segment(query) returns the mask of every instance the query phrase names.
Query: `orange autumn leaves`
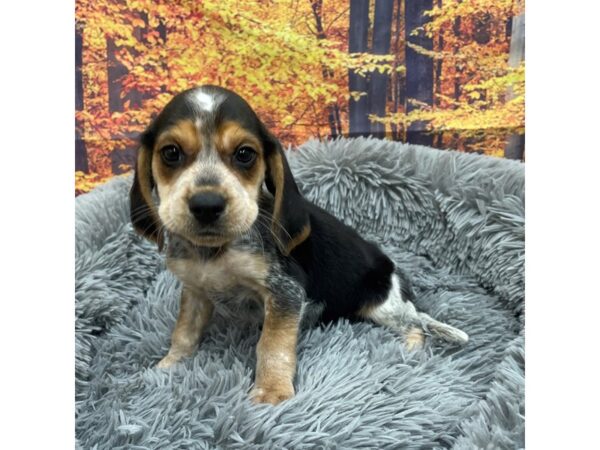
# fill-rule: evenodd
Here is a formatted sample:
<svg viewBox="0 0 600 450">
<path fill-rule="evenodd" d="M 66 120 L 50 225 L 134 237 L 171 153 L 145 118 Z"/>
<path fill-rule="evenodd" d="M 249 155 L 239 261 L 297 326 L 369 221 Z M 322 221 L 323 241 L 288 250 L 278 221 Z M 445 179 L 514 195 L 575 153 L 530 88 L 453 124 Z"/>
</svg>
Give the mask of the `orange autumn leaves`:
<svg viewBox="0 0 600 450">
<path fill-rule="evenodd" d="M 323 0 L 315 10 L 315 0 L 278 0 L 256 1 L 222 0 L 187 1 L 111 0 L 78 0 L 76 4 L 76 26 L 82 40 L 81 65 L 83 107 L 76 112 L 77 124 L 85 146 L 86 171 L 76 172 L 76 193 L 86 192 L 113 175 L 130 170 L 137 137 L 154 115 L 179 91 L 201 84 L 219 84 L 244 96 L 285 145 L 298 145 L 310 137 L 325 138 L 332 134 L 328 114 L 335 108 L 342 134 L 348 132 L 348 102 L 351 95 L 348 88 L 348 70 L 355 69 L 366 76 L 375 71 L 403 75 L 403 55 L 348 54 L 349 0 Z M 431 130 L 474 130 L 471 134 L 462 132 L 454 144 L 466 150 L 469 139 L 491 154 L 501 154 L 506 138 L 506 129 L 522 127 L 524 72 L 521 67 L 510 71 L 507 64 L 508 38 L 501 28 L 520 6 L 511 0 L 445 1 L 431 10 L 431 21 L 425 30 L 435 41 L 442 37 L 442 46 L 436 46 L 431 57 L 444 62 L 434 104 L 406 115 L 402 106 L 394 113 L 378 119 L 388 127 L 413 120 L 427 120 Z M 481 15 L 487 17 L 490 39 L 484 44 L 476 44 L 473 34 Z M 458 36 L 452 27 L 459 16 L 463 18 Z M 504 97 L 508 85 L 515 94 L 509 103 Z M 453 94 L 456 83 L 462 86 L 458 98 Z M 448 146 L 452 143 L 446 135 L 443 141 Z"/>
</svg>

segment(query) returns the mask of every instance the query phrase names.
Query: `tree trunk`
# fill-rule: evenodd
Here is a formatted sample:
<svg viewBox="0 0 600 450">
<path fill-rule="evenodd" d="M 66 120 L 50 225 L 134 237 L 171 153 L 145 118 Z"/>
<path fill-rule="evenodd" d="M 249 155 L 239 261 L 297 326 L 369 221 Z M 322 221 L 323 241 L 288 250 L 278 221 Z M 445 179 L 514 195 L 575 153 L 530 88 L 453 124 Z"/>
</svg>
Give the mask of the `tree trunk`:
<svg viewBox="0 0 600 450">
<path fill-rule="evenodd" d="M 439 57 L 435 62 L 435 95 L 434 102 L 435 108 L 441 107 L 441 96 L 442 86 L 441 82 L 443 67 L 443 60 Z M 443 148 L 443 131 L 439 131 L 435 133 L 434 146 L 437 148 Z M 437 44 L 437 51 L 441 53 L 444 49 L 444 42 L 443 33 L 440 29 Z M 437 7 L 440 8 L 442 7 L 442 0 L 437 0 Z"/>
<path fill-rule="evenodd" d="M 327 106 L 328 121 L 331 132 L 330 137 L 333 138 L 341 134 L 341 123 L 339 115 L 339 109 L 337 104 L 331 104 Z M 317 35 L 317 39 L 321 40 L 326 38 L 326 37 L 322 23 L 322 0 L 311 0 L 311 6 L 315 20 Z M 322 74 L 324 79 L 327 80 L 334 76 L 333 72 L 324 65 L 322 65 Z"/>
<path fill-rule="evenodd" d="M 506 40 L 510 40 L 512 33 L 512 17 L 507 20 L 505 28 L 505 34 Z"/>
<path fill-rule="evenodd" d="M 128 98 L 122 98 L 121 95 L 123 90 L 122 85 L 122 79 L 128 72 L 126 67 L 118 60 L 116 55 L 118 48 L 112 38 L 107 38 L 108 84 L 109 113 L 118 112 L 123 112 L 125 108 L 124 104 L 126 100 L 130 100 L 130 105 L 136 102 L 136 95 L 129 95 Z M 111 164 L 111 170 L 114 175 L 122 173 L 121 164 L 127 164 L 124 153 L 131 153 L 131 149 L 119 149 L 121 136 L 111 136 L 112 142 L 112 146 L 110 154 Z"/>
<path fill-rule="evenodd" d="M 454 99 L 457 103 L 459 101 L 461 93 L 460 85 L 461 79 L 460 81 L 460 76 L 462 73 L 462 67 L 457 63 L 455 67 L 454 84 Z M 454 19 L 453 26 L 453 33 L 456 38 L 460 37 L 461 18 L 460 16 Z M 460 46 L 459 44 L 454 47 L 454 54 L 458 53 Z"/>
<path fill-rule="evenodd" d="M 121 112 L 125 110 L 125 103 L 129 102 L 128 109 L 138 109 L 143 107 L 143 102 L 149 98 L 148 94 L 135 89 L 130 90 L 127 94 L 121 97 L 123 91 L 122 78 L 128 74 L 128 69 L 116 58 L 117 47 L 112 39 L 107 39 L 108 78 L 109 92 L 109 112 Z M 127 144 L 124 148 L 114 148 L 111 152 L 111 165 L 113 174 L 120 174 L 126 171 L 123 166 L 134 167 L 138 146 L 137 135 L 127 135 L 125 138 L 135 141 Z M 133 35 L 140 41 L 144 42 L 144 33 L 148 28 L 148 18 L 146 14 L 140 16 L 146 25 L 134 28 Z M 161 22 L 157 28 L 161 37 L 166 41 L 166 26 Z M 166 90 L 166 86 L 161 86 L 162 93 Z M 132 54 L 137 55 L 134 49 Z"/>
<path fill-rule="evenodd" d="M 405 109 L 407 113 L 419 108 L 411 103 L 411 99 L 431 106 L 433 102 L 433 62 L 431 58 L 414 50 L 407 45 L 406 50 L 406 105 Z M 422 14 L 432 8 L 432 0 L 412 0 L 405 3 L 405 37 L 407 44 L 411 43 L 429 50 L 433 50 L 433 40 L 422 33 L 416 36 L 411 36 L 411 32 L 416 28 L 423 26 L 429 20 Z M 407 133 L 407 141 L 411 143 L 432 146 L 434 137 L 426 131 L 426 124 L 422 121 L 410 123 Z"/>
<path fill-rule="evenodd" d="M 440 96 L 441 92 L 441 81 L 443 66 L 443 60 L 439 57 L 435 62 L 435 98 L 434 103 L 436 107 L 441 107 L 441 100 Z M 444 49 L 444 43 L 443 34 L 440 29 L 437 44 L 437 51 L 441 53 Z M 442 0 L 437 0 L 437 7 L 440 8 L 442 7 Z"/>
<path fill-rule="evenodd" d="M 491 16 L 489 13 L 485 13 L 480 17 L 475 19 L 473 34 L 473 40 L 479 44 L 484 45 L 488 44 L 490 40 L 491 24 Z"/>
<path fill-rule="evenodd" d="M 122 112 L 124 108 L 123 101 L 120 96 L 122 91 L 121 78 L 127 74 L 127 68 L 116 58 L 117 47 L 112 38 L 107 38 L 108 84 L 109 108 L 109 112 Z"/>
<path fill-rule="evenodd" d="M 525 134 L 520 134 L 514 133 L 509 136 L 505 149 L 505 158 L 509 159 L 513 159 L 524 160 Z"/>
<path fill-rule="evenodd" d="M 375 8 L 373 34 L 372 54 L 377 55 L 388 55 L 390 50 L 392 21 L 394 0 L 375 0 Z M 376 71 L 371 74 L 369 83 L 368 94 L 368 100 L 369 114 L 384 118 L 386 111 L 386 97 L 389 75 Z M 371 133 L 374 137 L 385 138 L 385 125 L 377 122 L 370 122 Z"/>
<path fill-rule="evenodd" d="M 401 103 L 400 95 L 401 81 L 401 76 L 397 69 L 399 62 L 399 58 L 401 34 L 401 8 L 402 0 L 397 0 L 394 18 L 394 37 L 393 52 L 394 56 L 393 71 L 390 78 L 390 84 L 391 96 L 393 100 L 392 109 L 392 113 L 397 114 Z M 398 123 L 392 122 L 391 125 L 391 129 L 392 139 L 396 141 L 401 139 L 400 132 L 402 127 Z"/>
<path fill-rule="evenodd" d="M 509 66 L 514 68 L 519 66 L 524 59 L 525 55 L 525 18 L 524 13 L 513 18 L 509 58 Z M 513 133 L 508 139 L 505 149 L 505 158 L 523 160 L 525 149 L 525 138 L 524 134 Z M 512 91 L 507 92 L 507 101 L 511 99 L 513 95 Z"/>
<path fill-rule="evenodd" d="M 343 132 L 342 128 L 342 124 L 339 105 L 337 103 L 333 105 L 334 120 L 336 124 L 337 128 L 337 134 L 341 136 Z"/>
<path fill-rule="evenodd" d="M 143 102 L 149 98 L 149 95 L 136 89 L 131 89 L 123 98 L 123 104 L 127 101 L 129 101 L 129 109 L 139 109 L 143 107 Z M 145 12 L 140 15 L 144 23 L 144 27 L 134 27 L 133 34 L 138 41 L 147 43 L 144 37 L 144 32 L 148 29 L 149 25 L 148 15 Z M 162 38 L 162 33 L 167 31 L 160 24 L 157 29 Z M 134 56 L 138 56 L 138 52 L 135 49 L 131 50 Z M 119 82 L 119 91 L 122 91 L 122 86 Z M 128 73 L 125 67 L 124 74 Z"/>
<path fill-rule="evenodd" d="M 166 48 L 167 44 L 167 29 L 166 25 L 163 20 L 159 20 L 159 24 L 157 28 L 158 33 L 161 38 L 163 43 L 162 45 Z M 165 60 L 161 62 L 162 67 L 168 72 L 168 62 L 165 58 Z M 167 92 L 167 87 L 164 82 L 160 87 L 161 94 Z"/>
<path fill-rule="evenodd" d="M 350 0 L 349 53 L 363 53 L 367 52 L 368 42 L 369 20 L 369 0 Z M 367 98 L 364 94 L 357 101 L 350 97 L 349 102 L 349 135 L 354 136 L 369 135 L 368 106 Z M 349 92 L 356 92 L 367 93 L 368 86 L 367 79 L 359 75 L 354 70 L 349 70 Z"/>
<path fill-rule="evenodd" d="M 82 71 L 82 54 L 83 38 L 81 30 L 76 25 L 75 36 L 75 105 L 76 111 L 82 111 L 84 106 L 83 80 Z M 87 153 L 82 134 L 82 128 L 83 124 L 76 117 L 75 122 L 75 170 L 88 173 L 89 169 Z"/>
</svg>

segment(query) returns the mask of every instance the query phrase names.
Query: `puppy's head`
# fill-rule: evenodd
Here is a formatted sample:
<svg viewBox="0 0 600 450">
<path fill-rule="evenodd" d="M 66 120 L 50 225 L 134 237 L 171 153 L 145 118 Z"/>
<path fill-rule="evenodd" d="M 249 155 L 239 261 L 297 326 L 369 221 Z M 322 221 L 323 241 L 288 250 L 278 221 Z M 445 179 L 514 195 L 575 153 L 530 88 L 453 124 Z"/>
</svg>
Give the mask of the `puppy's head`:
<svg viewBox="0 0 600 450">
<path fill-rule="evenodd" d="M 307 238 L 310 232 L 309 218 L 279 142 L 268 131 L 248 104 L 235 93 L 215 86 L 202 86 L 182 93 L 173 98 L 142 135 L 133 184 L 130 195 L 131 219 L 138 232 L 155 241 L 162 247 L 164 230 L 176 234 L 199 246 L 221 246 L 248 232 L 259 216 L 259 199 L 264 182 L 274 197 L 273 216 L 262 219 L 271 221 L 271 229 L 281 251 L 286 254 Z"/>
</svg>

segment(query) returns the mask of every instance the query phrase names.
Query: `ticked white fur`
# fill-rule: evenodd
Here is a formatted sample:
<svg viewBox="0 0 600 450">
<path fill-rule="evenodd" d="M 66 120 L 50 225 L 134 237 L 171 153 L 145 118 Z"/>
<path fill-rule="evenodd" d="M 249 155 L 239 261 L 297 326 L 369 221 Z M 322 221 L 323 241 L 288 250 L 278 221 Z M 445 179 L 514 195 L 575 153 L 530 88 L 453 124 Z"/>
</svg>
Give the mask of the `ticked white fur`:
<svg viewBox="0 0 600 450">
<path fill-rule="evenodd" d="M 402 298 L 401 291 L 400 280 L 397 274 L 392 274 L 392 285 L 385 301 L 379 305 L 370 310 L 368 317 L 377 323 L 395 328 L 402 322 L 408 323 L 419 318 L 419 314 L 412 303 Z"/>
<path fill-rule="evenodd" d="M 407 300 L 402 298 L 400 280 L 397 274 L 392 274 L 392 285 L 387 297 L 382 303 L 375 307 L 370 309 L 365 313 L 365 317 L 378 324 L 389 327 L 404 336 L 409 349 L 421 347 L 424 341 L 424 337 L 423 330 L 428 331 L 433 335 L 448 341 L 463 344 L 468 341 L 468 335 L 461 330 L 433 319 L 428 314 L 417 311 L 413 303 Z"/>
<path fill-rule="evenodd" d="M 236 290 L 241 291 L 242 297 L 254 297 L 249 293 L 264 287 L 269 268 L 264 258 L 243 251 L 228 249 L 218 259 L 190 258 L 183 259 L 171 258 L 167 259 L 167 266 L 189 290 L 203 294 L 203 296 L 214 300 L 215 295 L 221 296 Z"/>
</svg>

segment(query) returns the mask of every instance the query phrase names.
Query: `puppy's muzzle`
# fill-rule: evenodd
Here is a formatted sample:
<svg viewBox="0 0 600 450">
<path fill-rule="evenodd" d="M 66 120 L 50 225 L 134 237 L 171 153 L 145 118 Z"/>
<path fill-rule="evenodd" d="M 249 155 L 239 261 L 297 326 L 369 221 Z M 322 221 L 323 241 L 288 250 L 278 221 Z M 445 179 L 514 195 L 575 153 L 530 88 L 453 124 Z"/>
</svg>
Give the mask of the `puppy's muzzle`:
<svg viewBox="0 0 600 450">
<path fill-rule="evenodd" d="M 224 211 L 226 206 L 226 200 L 222 195 L 212 192 L 202 192 L 194 195 L 189 199 L 188 204 L 190 211 L 197 221 L 202 225 L 210 225 L 217 221 Z"/>
</svg>

